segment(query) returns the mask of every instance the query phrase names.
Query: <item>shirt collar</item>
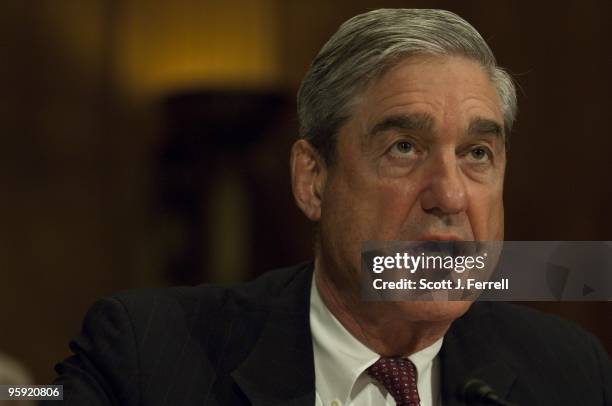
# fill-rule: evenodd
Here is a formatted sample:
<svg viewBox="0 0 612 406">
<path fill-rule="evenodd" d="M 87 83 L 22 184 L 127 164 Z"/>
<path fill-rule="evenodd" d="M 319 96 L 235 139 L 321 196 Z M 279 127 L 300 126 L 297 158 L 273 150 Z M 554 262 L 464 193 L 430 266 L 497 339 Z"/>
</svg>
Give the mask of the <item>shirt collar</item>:
<svg viewBox="0 0 612 406">
<path fill-rule="evenodd" d="M 329 310 L 320 296 L 313 273 L 310 296 L 310 324 L 312 336 L 315 367 L 316 390 L 324 405 L 335 399 L 341 400 L 344 404 L 348 404 L 353 387 L 360 376 L 375 362 L 380 358 L 379 354 L 371 350 L 347 331 L 344 327 Z M 419 381 L 423 371 L 432 366 L 432 362 L 439 352 L 444 338 L 440 339 L 431 345 L 408 357 L 415 365 Z"/>
</svg>

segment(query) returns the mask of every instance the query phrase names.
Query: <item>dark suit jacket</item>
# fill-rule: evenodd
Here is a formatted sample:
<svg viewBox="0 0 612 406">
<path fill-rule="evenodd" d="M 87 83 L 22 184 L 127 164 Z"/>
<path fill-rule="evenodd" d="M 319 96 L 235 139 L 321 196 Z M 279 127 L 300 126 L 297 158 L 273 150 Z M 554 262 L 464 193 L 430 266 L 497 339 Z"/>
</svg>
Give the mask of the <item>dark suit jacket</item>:
<svg viewBox="0 0 612 406">
<path fill-rule="evenodd" d="M 55 367 L 59 375 L 55 383 L 64 385 L 64 402 L 47 402 L 51 406 L 61 404 L 78 406 L 93 405 L 310 405 L 315 405 L 315 384 L 312 345 L 309 324 L 309 292 L 312 274 L 312 264 L 298 266 L 270 272 L 252 282 L 230 289 L 217 286 L 205 286 L 133 291 L 116 295 L 96 303 L 86 316 L 81 335 L 69 344 L 74 355 Z M 454 322 L 446 335 L 440 355 L 443 405 L 460 405 L 455 398 L 457 387 L 473 376 L 481 378 L 494 388 L 501 397 L 522 405 L 612 405 L 612 367 L 609 357 L 593 337 L 568 322 L 518 306 L 484 302 L 474 304 L 464 316 Z"/>
</svg>

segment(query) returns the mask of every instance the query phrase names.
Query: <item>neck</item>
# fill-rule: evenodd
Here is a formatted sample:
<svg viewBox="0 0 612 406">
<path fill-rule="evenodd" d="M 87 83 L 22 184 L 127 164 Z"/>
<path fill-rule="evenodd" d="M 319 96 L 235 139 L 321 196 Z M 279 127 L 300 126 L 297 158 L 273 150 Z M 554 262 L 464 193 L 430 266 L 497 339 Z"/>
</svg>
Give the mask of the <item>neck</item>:
<svg viewBox="0 0 612 406">
<path fill-rule="evenodd" d="M 322 300 L 331 312 L 350 333 L 373 351 L 383 356 L 407 356 L 423 349 L 433 344 L 443 336 L 450 326 L 453 320 L 424 320 L 419 316 L 419 306 L 435 306 L 435 302 L 364 302 L 360 300 L 359 289 L 359 284 L 355 283 L 342 289 L 328 276 L 319 260 L 315 260 L 315 281 Z"/>
</svg>

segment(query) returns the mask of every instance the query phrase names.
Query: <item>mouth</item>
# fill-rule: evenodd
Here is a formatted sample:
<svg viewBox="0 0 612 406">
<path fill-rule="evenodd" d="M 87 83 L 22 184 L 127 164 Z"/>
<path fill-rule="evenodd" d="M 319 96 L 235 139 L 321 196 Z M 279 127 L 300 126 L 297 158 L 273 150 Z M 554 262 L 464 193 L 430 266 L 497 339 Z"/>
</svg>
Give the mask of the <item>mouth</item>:
<svg viewBox="0 0 612 406">
<path fill-rule="evenodd" d="M 433 254 L 435 253 L 444 255 L 459 256 L 474 256 L 486 248 L 486 245 L 470 238 L 461 237 L 459 234 L 451 233 L 430 232 L 422 235 L 416 240 L 418 243 L 414 247 Z"/>
</svg>

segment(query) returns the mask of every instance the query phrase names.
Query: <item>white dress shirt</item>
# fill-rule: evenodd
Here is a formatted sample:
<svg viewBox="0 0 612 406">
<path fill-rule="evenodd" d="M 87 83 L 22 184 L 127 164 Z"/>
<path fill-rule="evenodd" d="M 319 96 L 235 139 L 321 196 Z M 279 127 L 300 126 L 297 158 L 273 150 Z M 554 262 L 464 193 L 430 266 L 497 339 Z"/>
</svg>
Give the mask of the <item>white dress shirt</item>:
<svg viewBox="0 0 612 406">
<path fill-rule="evenodd" d="M 366 370 L 381 357 L 351 335 L 329 310 L 321 298 L 313 276 L 310 298 L 310 324 L 313 341 L 316 387 L 316 406 L 341 406 L 350 405 L 355 406 L 386 405 L 393 406 L 397 403 L 383 386 L 368 375 Z M 439 369 L 439 361 L 437 355 L 442 345 L 443 337 L 432 345 L 408 357 L 417 368 L 417 384 L 421 406 L 440 406 Z"/>
</svg>

